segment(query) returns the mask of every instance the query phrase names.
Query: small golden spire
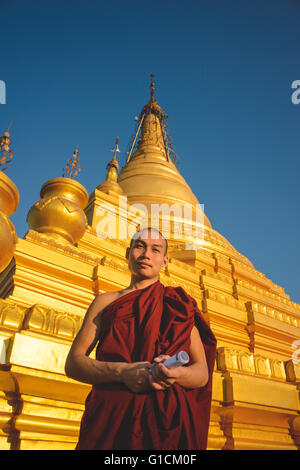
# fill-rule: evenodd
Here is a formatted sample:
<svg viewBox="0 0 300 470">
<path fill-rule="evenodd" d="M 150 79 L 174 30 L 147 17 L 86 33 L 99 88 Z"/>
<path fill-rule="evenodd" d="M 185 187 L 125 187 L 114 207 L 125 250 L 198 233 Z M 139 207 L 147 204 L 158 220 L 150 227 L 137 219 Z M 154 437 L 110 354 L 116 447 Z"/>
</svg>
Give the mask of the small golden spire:
<svg viewBox="0 0 300 470">
<path fill-rule="evenodd" d="M 75 150 L 72 157 L 68 159 L 68 163 L 66 164 L 66 168 L 63 168 L 63 177 L 73 178 L 78 176 L 81 169 L 78 154 L 79 154 L 78 147 L 77 145 L 76 150 Z"/>
<path fill-rule="evenodd" d="M 110 151 L 114 152 L 113 159 L 107 164 L 106 169 L 108 170 L 112 167 L 114 166 L 118 172 L 119 168 L 119 165 L 116 156 L 117 152 L 121 152 L 120 151 L 118 146 L 119 140 L 118 136 L 116 139 L 115 148 Z"/>
<path fill-rule="evenodd" d="M 11 140 L 9 139 L 10 135 L 9 130 L 11 126 L 13 121 L 12 121 L 8 129 L 8 131 L 4 132 L 4 136 L 0 136 L 0 170 L 3 171 L 7 169 L 7 164 L 12 160 L 13 156 L 13 152 L 11 148 L 10 149 Z"/>
<path fill-rule="evenodd" d="M 118 178 L 118 174 L 119 166 L 116 156 L 118 151 L 120 152 L 118 145 L 119 141 L 119 138 L 116 138 L 115 147 L 110 151 L 114 152 L 113 159 L 107 164 L 106 168 L 107 172 L 105 181 L 95 188 L 107 194 L 124 194 L 122 189 L 117 182 Z"/>
</svg>

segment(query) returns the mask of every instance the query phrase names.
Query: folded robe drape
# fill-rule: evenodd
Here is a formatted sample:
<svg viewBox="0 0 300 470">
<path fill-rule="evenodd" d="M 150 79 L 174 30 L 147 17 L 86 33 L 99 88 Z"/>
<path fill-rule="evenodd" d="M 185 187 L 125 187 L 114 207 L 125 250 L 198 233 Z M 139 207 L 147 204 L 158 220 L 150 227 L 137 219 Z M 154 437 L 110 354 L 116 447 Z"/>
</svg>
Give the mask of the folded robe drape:
<svg viewBox="0 0 300 470">
<path fill-rule="evenodd" d="M 105 308 L 102 313 L 99 343 L 96 352 L 96 359 L 100 361 L 117 362 L 128 362 L 151 361 L 160 354 L 167 354 L 171 356 L 182 350 L 190 354 L 190 337 L 193 326 L 197 327 L 204 347 L 209 373 L 209 380 L 205 387 L 194 389 L 187 389 L 175 383 L 164 391 L 151 390 L 145 393 L 134 393 L 121 383 L 110 383 L 99 385 L 94 385 L 86 400 L 86 406 L 81 423 L 79 440 L 76 449 L 81 450 L 95 449 L 118 450 L 139 450 L 146 449 L 189 450 L 206 449 L 211 405 L 212 379 L 216 350 L 216 340 L 211 330 L 198 309 L 196 301 L 180 287 L 163 286 L 159 280 L 147 287 L 130 292 L 120 297 Z"/>
</svg>

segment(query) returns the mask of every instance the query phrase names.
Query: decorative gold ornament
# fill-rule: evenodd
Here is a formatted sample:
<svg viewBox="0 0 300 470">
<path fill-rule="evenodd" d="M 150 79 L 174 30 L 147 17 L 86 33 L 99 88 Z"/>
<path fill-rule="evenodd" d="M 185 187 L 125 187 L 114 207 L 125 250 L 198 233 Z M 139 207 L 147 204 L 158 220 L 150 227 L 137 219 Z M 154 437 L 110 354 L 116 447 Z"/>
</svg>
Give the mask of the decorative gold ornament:
<svg viewBox="0 0 300 470">
<path fill-rule="evenodd" d="M 30 209 L 27 216 L 27 221 L 29 228 L 61 240 L 65 240 L 70 243 L 74 244 L 82 237 L 87 227 L 87 220 L 83 210 L 87 204 L 89 196 L 85 188 L 78 182 L 73 179 L 64 177 L 57 177 L 46 182 L 42 187 L 40 193 L 42 199 L 35 203 Z"/>
<path fill-rule="evenodd" d="M 7 168 L 7 164 L 12 160 L 13 156 L 13 152 L 11 148 L 10 149 L 11 140 L 9 139 L 10 135 L 10 134 L 7 130 L 2 137 L 1 135 L 0 138 L 0 170 L 4 172 Z"/>
<path fill-rule="evenodd" d="M 78 147 L 77 147 L 73 154 L 73 157 L 69 158 L 65 168 L 63 168 L 63 175 L 61 176 L 65 177 L 74 178 L 79 176 L 79 172 L 81 171 L 80 163 L 78 155 L 79 154 Z"/>
</svg>

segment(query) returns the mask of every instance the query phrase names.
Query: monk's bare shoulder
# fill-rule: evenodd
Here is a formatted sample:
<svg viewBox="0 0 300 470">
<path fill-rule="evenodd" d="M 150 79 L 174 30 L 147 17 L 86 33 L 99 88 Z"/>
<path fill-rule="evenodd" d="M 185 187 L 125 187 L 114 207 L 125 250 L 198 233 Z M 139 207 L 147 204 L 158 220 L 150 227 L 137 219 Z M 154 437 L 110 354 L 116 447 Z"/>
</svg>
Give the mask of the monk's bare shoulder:
<svg viewBox="0 0 300 470">
<path fill-rule="evenodd" d="M 96 296 L 88 308 L 79 331 L 73 343 L 69 353 L 70 357 L 75 353 L 82 352 L 88 356 L 95 346 L 98 340 L 99 336 L 99 330 L 101 322 L 102 311 L 103 311 L 105 307 L 115 300 L 118 296 L 118 292 L 108 292 Z"/>
<path fill-rule="evenodd" d="M 110 304 L 116 300 L 130 291 L 129 289 L 122 289 L 124 290 L 117 291 L 107 292 L 97 295 L 94 300 L 91 306 L 95 314 L 100 313 Z"/>
<path fill-rule="evenodd" d="M 103 310 L 111 303 L 118 298 L 120 294 L 118 293 L 121 291 L 116 291 L 112 292 L 107 292 L 97 295 L 92 303 L 94 311 L 99 313 Z"/>
</svg>

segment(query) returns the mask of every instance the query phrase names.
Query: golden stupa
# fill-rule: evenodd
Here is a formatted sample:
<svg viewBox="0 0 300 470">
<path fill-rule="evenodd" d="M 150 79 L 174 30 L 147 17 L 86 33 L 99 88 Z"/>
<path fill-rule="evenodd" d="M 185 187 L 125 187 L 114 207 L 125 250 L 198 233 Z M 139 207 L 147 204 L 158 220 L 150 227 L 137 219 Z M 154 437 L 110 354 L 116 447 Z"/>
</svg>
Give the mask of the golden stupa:
<svg viewBox="0 0 300 470">
<path fill-rule="evenodd" d="M 108 163 L 106 180 L 89 195 L 86 190 L 74 177 L 78 170 L 78 149 L 69 161 L 65 176 L 55 178 L 43 184 L 40 193 L 41 199 L 33 204 L 27 215 L 29 229 L 24 238 L 18 238 L 9 217 L 17 208 L 19 197 L 18 189 L 5 173 L 0 172 L 0 449 L 75 449 L 85 399 L 91 387 L 65 377 L 64 364 L 68 351 L 89 305 L 98 293 L 121 289 L 128 285 L 130 279 L 125 254 L 129 239 L 137 227 L 149 222 L 149 211 L 154 205 L 162 210 L 155 214 L 157 224 L 169 241 L 169 264 L 161 276 L 161 282 L 166 285 L 181 286 L 196 299 L 218 340 L 217 358 L 214 372 L 212 405 L 208 449 L 300 449 L 299 391 L 300 375 L 299 347 L 300 327 L 300 305 L 292 301 L 283 289 L 260 272 L 220 234 L 214 230 L 193 192 L 177 168 L 175 154 L 167 131 L 166 116 L 154 97 L 154 84 L 152 76 L 150 101 L 145 105 L 137 121 L 137 127 L 125 165 L 120 172 L 117 158 L 118 140 L 114 149 L 113 159 Z M 8 135 L 3 135 L 0 145 L 9 150 Z"/>
</svg>

